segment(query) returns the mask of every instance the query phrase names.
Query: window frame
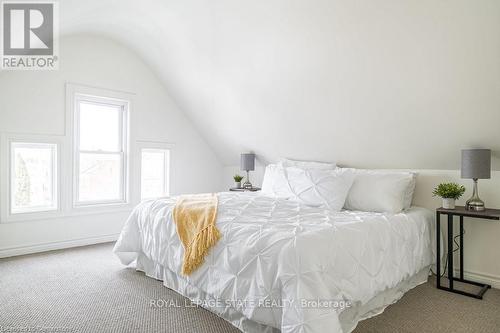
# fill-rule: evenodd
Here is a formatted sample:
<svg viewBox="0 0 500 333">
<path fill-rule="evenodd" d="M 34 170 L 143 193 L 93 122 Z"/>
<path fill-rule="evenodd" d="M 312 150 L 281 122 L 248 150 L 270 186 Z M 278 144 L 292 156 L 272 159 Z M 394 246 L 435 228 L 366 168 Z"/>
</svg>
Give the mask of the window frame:
<svg viewBox="0 0 500 333">
<path fill-rule="evenodd" d="M 73 208 L 88 207 L 105 206 L 124 205 L 129 203 L 129 159 L 128 148 L 129 136 L 128 132 L 129 124 L 129 108 L 130 102 L 127 100 L 108 96 L 104 93 L 98 95 L 75 91 L 73 95 L 73 108 L 72 112 L 74 121 L 72 130 L 73 144 L 73 200 L 72 204 Z M 81 153 L 119 155 L 121 160 L 120 180 L 120 198 L 107 200 L 91 200 L 79 201 L 80 159 Z M 116 152 L 97 150 L 80 150 L 80 104 L 82 101 L 91 104 L 117 106 L 121 109 L 120 116 L 120 130 L 119 134 L 120 144 L 120 150 Z"/>
<path fill-rule="evenodd" d="M 64 126 L 61 132 L 50 134 L 35 132 L 0 132 L 0 224 L 19 223 L 34 221 L 62 221 L 67 217 L 123 213 L 128 213 L 132 210 L 134 205 L 140 202 L 139 174 L 140 160 L 137 156 L 137 142 L 135 138 L 135 132 L 130 129 L 135 127 L 130 120 L 135 101 L 135 94 L 128 92 L 90 86 L 69 82 L 65 82 L 65 113 Z M 128 107 L 126 117 L 126 163 L 123 172 L 126 183 L 125 193 L 126 197 L 126 203 L 90 205 L 86 206 L 73 206 L 75 187 L 73 183 L 74 177 L 74 124 L 75 98 L 77 94 L 102 97 L 117 100 L 128 101 Z M 58 210 L 49 211 L 10 214 L 10 172 L 11 154 L 9 145 L 11 141 L 20 142 L 57 144 L 57 194 Z"/>
<path fill-rule="evenodd" d="M 63 157 L 65 149 L 65 144 L 62 136 L 31 134 L 25 134 L 3 133 L 0 138 L 0 186 L 1 190 L 0 201 L 0 223 L 9 223 L 61 217 L 63 211 L 64 203 L 62 195 L 62 180 L 66 175 L 63 166 Z M 50 144 L 55 146 L 54 157 L 55 161 L 53 173 L 54 173 L 53 180 L 56 186 L 52 189 L 56 192 L 54 198 L 56 202 L 55 209 L 47 210 L 40 210 L 20 212 L 13 212 L 11 202 L 13 193 L 12 174 L 12 169 L 14 162 L 12 159 L 13 154 L 12 143 L 40 145 Z"/>
<path fill-rule="evenodd" d="M 171 151 L 172 145 L 167 143 L 146 143 L 142 142 L 142 144 L 138 151 L 139 151 L 140 167 L 139 178 L 140 184 L 139 191 L 140 201 L 155 199 L 165 198 L 170 196 L 170 173 Z M 155 197 L 143 197 L 142 194 L 143 179 L 142 156 L 143 152 L 156 152 L 159 151 L 163 151 L 164 157 L 164 176 L 163 192 L 161 196 Z"/>
<path fill-rule="evenodd" d="M 29 142 L 25 141 L 15 141 L 11 140 L 9 144 L 9 157 L 10 161 L 9 166 L 9 215 L 15 215 L 56 211 L 60 208 L 58 175 L 59 173 L 58 162 L 59 159 L 58 154 L 58 143 Z M 47 149 L 50 145 L 51 157 L 52 177 L 51 196 L 54 202 L 49 206 L 35 206 L 30 208 L 14 210 L 13 204 L 14 186 L 14 177 L 15 157 L 14 153 L 16 148 L 21 147 L 33 149 Z"/>
</svg>

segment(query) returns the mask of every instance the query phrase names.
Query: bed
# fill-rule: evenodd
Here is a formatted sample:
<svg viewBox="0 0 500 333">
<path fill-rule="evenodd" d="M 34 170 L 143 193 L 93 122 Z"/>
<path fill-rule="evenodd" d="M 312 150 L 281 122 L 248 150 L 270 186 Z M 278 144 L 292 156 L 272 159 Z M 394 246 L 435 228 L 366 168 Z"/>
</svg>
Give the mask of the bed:
<svg viewBox="0 0 500 333">
<path fill-rule="evenodd" d="M 348 210 L 335 211 L 321 207 L 312 207 L 295 200 L 288 200 L 260 193 L 244 192 L 220 192 L 218 196 L 217 226 L 222 234 L 220 241 L 213 247 L 200 268 L 188 277 L 181 275 L 183 251 L 171 217 L 176 198 L 147 201 L 137 206 L 125 224 L 114 251 L 124 265 L 133 265 L 148 276 L 162 281 L 165 285 L 220 316 L 244 332 L 352 332 L 359 321 L 381 313 L 384 308 L 400 299 L 405 292 L 426 281 L 433 261 L 434 220 L 431 212 L 423 208 L 413 207 L 397 214 L 367 212 Z"/>
</svg>

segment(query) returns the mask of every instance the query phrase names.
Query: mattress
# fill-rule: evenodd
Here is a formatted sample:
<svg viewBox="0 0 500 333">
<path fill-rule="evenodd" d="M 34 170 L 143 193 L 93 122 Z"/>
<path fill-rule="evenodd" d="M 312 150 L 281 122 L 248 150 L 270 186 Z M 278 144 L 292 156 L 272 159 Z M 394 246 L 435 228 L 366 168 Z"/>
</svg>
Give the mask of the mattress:
<svg viewBox="0 0 500 333">
<path fill-rule="evenodd" d="M 433 261 L 434 220 L 432 213 L 425 209 L 413 207 L 403 213 L 391 214 L 345 211 L 336 212 L 320 207 L 310 207 L 295 201 L 280 199 L 256 193 L 219 193 L 217 225 L 223 237 L 210 252 L 204 264 L 189 277 L 181 276 L 183 250 L 172 219 L 172 210 L 176 198 L 142 202 L 132 213 L 125 225 L 114 250 L 123 264 L 135 264 L 136 268 L 164 281 L 165 285 L 194 300 L 213 300 L 199 304 L 222 316 L 243 331 L 322 332 L 327 328 L 331 332 L 349 332 L 359 320 L 378 312 L 400 296 L 382 297 L 377 306 L 369 305 L 390 291 L 407 289 L 423 282 Z"/>
</svg>

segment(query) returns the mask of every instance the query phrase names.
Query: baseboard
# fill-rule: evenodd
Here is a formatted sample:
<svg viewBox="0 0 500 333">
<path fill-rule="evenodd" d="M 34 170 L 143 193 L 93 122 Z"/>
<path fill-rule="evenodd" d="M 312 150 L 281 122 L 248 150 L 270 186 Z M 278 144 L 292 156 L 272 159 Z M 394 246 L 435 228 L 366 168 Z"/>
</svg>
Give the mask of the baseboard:
<svg viewBox="0 0 500 333">
<path fill-rule="evenodd" d="M 17 247 L 0 249 L 0 258 L 3 258 L 28 254 L 43 252 L 62 249 L 83 246 L 102 243 L 116 241 L 118 238 L 119 234 L 110 234 L 101 236 L 77 239 L 64 241 L 47 243 L 30 245 Z"/>
<path fill-rule="evenodd" d="M 492 286 L 493 288 L 500 289 L 500 277 L 483 273 L 474 272 L 470 272 L 464 271 L 464 278 L 470 280 L 474 281 L 488 284 Z M 460 271 L 456 271 L 454 276 L 458 276 L 459 272 Z"/>
<path fill-rule="evenodd" d="M 488 284 L 492 286 L 492 288 L 499 289 L 500 289 L 500 276 L 497 276 L 489 274 L 476 272 L 464 271 L 464 278 L 470 280 L 482 283 Z M 459 270 L 454 270 L 454 276 L 457 277 L 459 276 Z M 447 279 L 448 275 L 446 271 L 442 277 L 442 279 Z M 434 268 L 433 270 L 433 274 L 435 272 Z"/>
</svg>

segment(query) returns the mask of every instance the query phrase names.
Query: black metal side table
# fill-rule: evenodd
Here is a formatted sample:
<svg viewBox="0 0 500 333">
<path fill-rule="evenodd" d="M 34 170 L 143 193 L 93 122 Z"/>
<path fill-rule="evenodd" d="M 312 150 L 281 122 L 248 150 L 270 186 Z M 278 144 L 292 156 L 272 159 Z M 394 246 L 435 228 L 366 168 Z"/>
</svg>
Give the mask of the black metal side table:
<svg viewBox="0 0 500 333">
<path fill-rule="evenodd" d="M 485 292 L 491 287 L 490 285 L 468 280 L 464 278 L 464 264 L 463 253 L 464 249 L 463 234 L 463 221 L 464 217 L 469 217 L 481 219 L 500 220 L 500 210 L 496 209 L 487 209 L 483 211 L 474 211 L 466 210 L 464 206 L 458 206 L 454 209 L 448 209 L 440 208 L 436 209 L 436 216 L 437 260 L 437 288 L 443 290 L 479 299 L 482 299 Z M 441 285 L 441 274 L 440 233 L 440 218 L 442 214 L 447 215 L 448 219 L 447 244 L 448 252 L 448 279 L 449 283 L 447 287 Z M 454 216 L 458 216 L 460 219 L 460 241 L 459 252 L 460 266 L 459 277 L 454 277 L 453 256 L 453 220 Z M 480 291 L 476 294 L 467 292 L 454 288 L 454 281 L 456 281 L 481 287 Z"/>
</svg>

